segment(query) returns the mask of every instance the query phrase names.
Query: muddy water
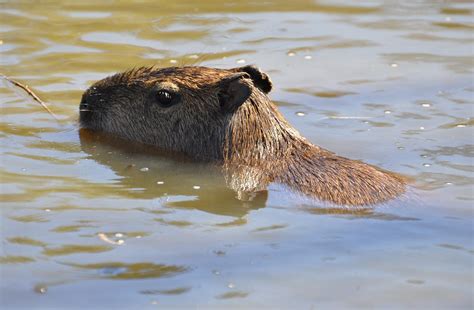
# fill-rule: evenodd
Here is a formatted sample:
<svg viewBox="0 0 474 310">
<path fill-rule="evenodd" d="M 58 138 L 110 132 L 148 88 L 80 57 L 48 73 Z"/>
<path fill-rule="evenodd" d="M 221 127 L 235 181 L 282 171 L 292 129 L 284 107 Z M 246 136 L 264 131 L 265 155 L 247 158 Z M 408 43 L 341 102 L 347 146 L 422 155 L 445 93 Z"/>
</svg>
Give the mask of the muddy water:
<svg viewBox="0 0 474 310">
<path fill-rule="evenodd" d="M 30 85 L 60 118 L 56 121 L 21 90 L 0 79 L 1 125 L 1 204 L 0 299 L 1 307 L 63 307 L 120 308 L 186 306 L 370 307 L 473 307 L 473 94 L 473 5 L 466 1 L 276 1 L 251 3 L 211 1 L 65 1 L 61 4 L 18 1 L 0 3 L 0 72 Z M 412 177 L 415 189 L 410 197 L 368 211 L 339 212 L 295 202 L 276 186 L 250 203 L 241 202 L 224 186 L 218 169 L 156 154 L 155 151 L 78 131 L 77 120 L 81 92 L 97 79 L 130 67 L 155 64 L 162 66 L 194 64 L 227 68 L 254 63 L 270 74 L 276 86 L 271 96 L 283 113 L 310 141 L 348 157 L 360 159 Z"/>
</svg>

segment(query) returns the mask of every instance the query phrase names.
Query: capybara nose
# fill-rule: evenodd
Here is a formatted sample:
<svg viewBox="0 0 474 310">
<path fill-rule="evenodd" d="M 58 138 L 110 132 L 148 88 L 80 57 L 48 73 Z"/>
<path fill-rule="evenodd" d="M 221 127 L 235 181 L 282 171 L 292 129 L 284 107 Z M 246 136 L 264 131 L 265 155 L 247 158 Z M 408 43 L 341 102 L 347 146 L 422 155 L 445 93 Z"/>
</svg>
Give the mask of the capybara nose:
<svg viewBox="0 0 474 310">
<path fill-rule="evenodd" d="M 103 100 L 100 99 L 100 95 L 99 95 L 95 93 L 89 93 L 83 95 L 79 106 L 79 111 L 82 112 L 91 112 L 97 108 Z"/>
</svg>

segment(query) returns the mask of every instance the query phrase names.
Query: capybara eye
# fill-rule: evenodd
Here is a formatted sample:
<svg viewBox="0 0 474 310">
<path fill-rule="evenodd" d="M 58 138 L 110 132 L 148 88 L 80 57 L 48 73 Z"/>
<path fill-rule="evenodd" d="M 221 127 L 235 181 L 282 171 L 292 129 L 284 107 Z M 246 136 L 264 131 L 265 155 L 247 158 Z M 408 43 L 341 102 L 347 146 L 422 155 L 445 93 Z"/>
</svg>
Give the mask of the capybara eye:
<svg viewBox="0 0 474 310">
<path fill-rule="evenodd" d="M 159 90 L 156 95 L 156 99 L 159 104 L 164 107 L 168 107 L 172 105 L 174 100 L 173 101 L 173 96 L 170 92 L 163 90 Z"/>
</svg>

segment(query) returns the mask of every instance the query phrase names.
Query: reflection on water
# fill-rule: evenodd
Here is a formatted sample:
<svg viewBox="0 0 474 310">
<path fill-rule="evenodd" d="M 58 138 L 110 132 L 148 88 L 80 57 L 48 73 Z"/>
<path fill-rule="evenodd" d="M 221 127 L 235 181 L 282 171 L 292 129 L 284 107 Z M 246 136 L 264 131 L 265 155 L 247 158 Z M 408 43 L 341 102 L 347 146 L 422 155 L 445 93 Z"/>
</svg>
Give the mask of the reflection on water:
<svg viewBox="0 0 474 310">
<path fill-rule="evenodd" d="M 170 266 L 150 263 L 148 262 L 128 264 L 115 262 L 106 262 L 108 263 L 85 264 L 86 265 L 72 264 L 70 265 L 77 268 L 96 270 L 103 277 L 110 279 L 126 280 L 152 278 L 168 277 L 186 271 L 186 267 L 176 266 Z"/>
<path fill-rule="evenodd" d="M 162 294 L 167 295 L 178 295 L 183 294 L 189 291 L 191 289 L 188 287 L 181 287 L 179 288 L 167 290 L 145 290 L 140 292 L 141 294 L 150 295 Z"/>
<path fill-rule="evenodd" d="M 398 1 L 394 2 L 320 1 L 222 2 L 215 1 L 139 2 L 117 1 L 102 2 L 8 2 L 0 4 L 0 72 L 31 86 L 59 117 L 57 122 L 21 90 L 4 80 L 0 80 L 1 124 L 1 205 L 0 306 L 6 308 L 121 307 L 261 306 L 344 308 L 351 307 L 472 308 L 473 228 L 473 121 L 472 4 L 468 2 Z M 287 119 L 311 141 L 344 156 L 362 160 L 412 177 L 418 198 L 408 197 L 374 209 L 336 209 L 311 206 L 274 185 L 251 201 L 241 201 L 226 186 L 219 167 L 195 163 L 176 154 L 168 154 L 101 135 L 79 131 L 77 124 L 78 102 L 83 91 L 95 80 L 130 67 L 155 64 L 161 66 L 199 64 L 226 68 L 255 63 L 270 75 L 276 88 L 271 95 Z"/>
<path fill-rule="evenodd" d="M 267 192 L 262 192 L 257 194 L 255 198 L 250 201 L 242 201 L 236 198 L 237 194 L 227 187 L 220 168 L 216 165 L 195 163 L 181 154 L 168 154 L 144 145 L 135 144 L 112 137 L 106 134 L 95 133 L 81 128 L 80 132 L 81 150 L 91 156 L 87 158 L 110 168 L 116 175 L 115 179 L 120 181 L 120 190 L 114 189 L 115 194 L 123 194 L 128 197 L 135 197 L 143 199 L 159 199 L 164 210 L 151 210 L 152 213 L 162 212 L 167 208 L 178 208 L 193 209 L 216 214 L 240 217 L 246 214 L 251 210 L 259 209 L 265 206 Z M 170 222 L 179 225 L 188 222 Z"/>
<path fill-rule="evenodd" d="M 77 253 L 96 253 L 108 251 L 112 250 L 112 247 L 103 245 L 93 245 L 89 246 L 85 245 L 66 245 L 56 248 L 47 248 L 41 253 L 47 256 L 56 256 L 69 255 Z"/>
</svg>

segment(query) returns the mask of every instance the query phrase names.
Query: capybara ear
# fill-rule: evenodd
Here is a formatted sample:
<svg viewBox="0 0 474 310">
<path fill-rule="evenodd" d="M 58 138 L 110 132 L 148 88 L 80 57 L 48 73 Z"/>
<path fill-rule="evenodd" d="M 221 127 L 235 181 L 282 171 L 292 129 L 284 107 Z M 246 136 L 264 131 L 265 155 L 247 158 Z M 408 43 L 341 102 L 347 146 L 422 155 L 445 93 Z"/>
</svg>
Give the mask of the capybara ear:
<svg viewBox="0 0 474 310">
<path fill-rule="evenodd" d="M 232 113 L 246 101 L 250 96 L 252 92 L 251 86 L 249 81 L 250 77 L 247 73 L 243 72 L 239 72 L 224 78 L 220 81 L 218 86 L 219 90 L 218 94 L 219 100 L 222 110 L 226 113 Z"/>
<path fill-rule="evenodd" d="M 267 74 L 263 72 L 257 67 L 253 65 L 250 65 L 246 66 L 232 69 L 233 71 L 240 72 L 245 72 L 249 74 L 252 80 L 254 85 L 260 89 L 262 91 L 267 94 L 272 90 L 272 82 L 270 78 Z"/>
</svg>

